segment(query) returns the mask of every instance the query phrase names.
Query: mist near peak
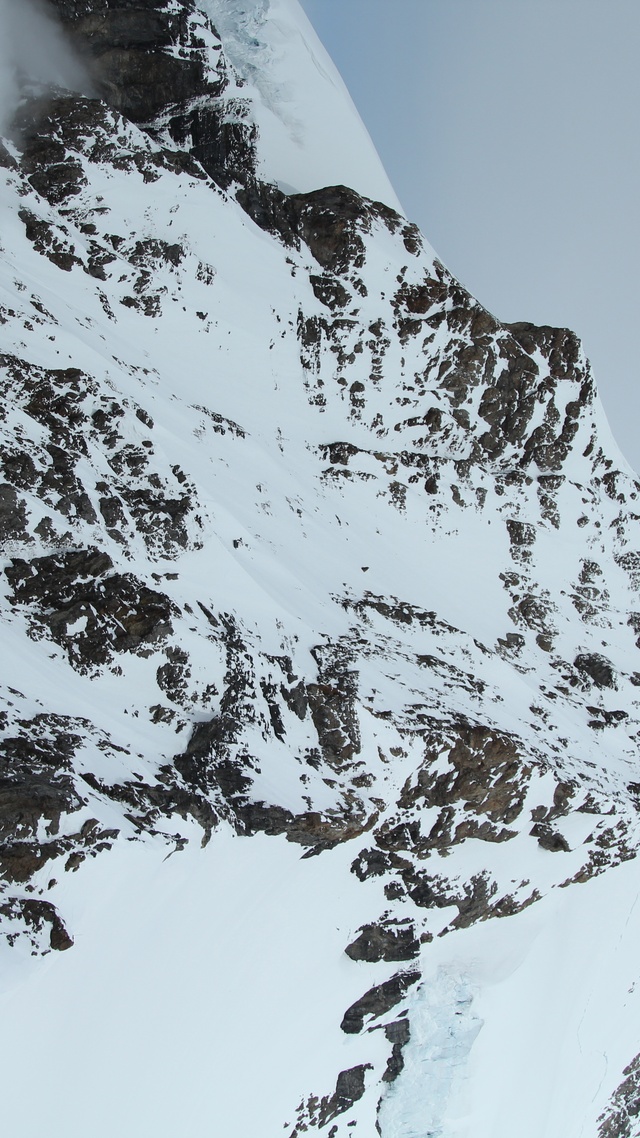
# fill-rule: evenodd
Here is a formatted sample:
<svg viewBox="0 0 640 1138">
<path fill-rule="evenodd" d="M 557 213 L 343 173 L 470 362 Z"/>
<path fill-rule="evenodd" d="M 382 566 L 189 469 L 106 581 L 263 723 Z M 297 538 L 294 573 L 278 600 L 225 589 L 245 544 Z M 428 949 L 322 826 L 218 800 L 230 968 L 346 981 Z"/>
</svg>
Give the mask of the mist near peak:
<svg viewBox="0 0 640 1138">
<path fill-rule="evenodd" d="M 5 130 L 9 125 L 22 95 L 29 90 L 60 87 L 84 93 L 92 92 L 87 70 L 69 42 L 50 9 L 40 0 L 0 0 L 0 129 Z"/>
</svg>

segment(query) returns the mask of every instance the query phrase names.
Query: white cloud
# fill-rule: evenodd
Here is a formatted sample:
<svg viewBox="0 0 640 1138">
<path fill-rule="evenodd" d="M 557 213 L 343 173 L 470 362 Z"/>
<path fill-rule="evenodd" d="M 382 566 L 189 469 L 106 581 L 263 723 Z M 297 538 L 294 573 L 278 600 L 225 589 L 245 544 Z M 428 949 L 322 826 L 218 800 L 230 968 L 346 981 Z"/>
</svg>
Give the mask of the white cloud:
<svg viewBox="0 0 640 1138">
<path fill-rule="evenodd" d="M 89 82 L 86 70 L 51 13 L 39 0 L 0 0 L 0 127 L 7 128 L 24 87 L 60 87 L 83 91 L 89 91 Z"/>
</svg>

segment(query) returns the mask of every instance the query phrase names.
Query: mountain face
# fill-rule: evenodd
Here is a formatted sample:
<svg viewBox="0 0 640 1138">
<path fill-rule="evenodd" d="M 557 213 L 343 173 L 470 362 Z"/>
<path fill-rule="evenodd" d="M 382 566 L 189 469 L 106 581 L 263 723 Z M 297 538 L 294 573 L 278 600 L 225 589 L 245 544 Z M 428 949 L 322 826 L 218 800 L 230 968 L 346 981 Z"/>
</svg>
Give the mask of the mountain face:
<svg viewBox="0 0 640 1138">
<path fill-rule="evenodd" d="M 580 343 L 567 329 L 501 324 L 454 280 L 402 213 L 352 105 L 294 0 L 58 0 L 51 6 L 90 76 L 91 95 L 27 84 L 9 134 L 0 146 L 2 217 L 0 517 L 4 668 L 0 826 L 4 1112 L 13 1133 L 171 1136 L 389 1138 L 627 1138 L 639 1134 L 640 1074 L 637 978 L 638 743 L 640 699 L 640 486 L 612 442 Z"/>
</svg>

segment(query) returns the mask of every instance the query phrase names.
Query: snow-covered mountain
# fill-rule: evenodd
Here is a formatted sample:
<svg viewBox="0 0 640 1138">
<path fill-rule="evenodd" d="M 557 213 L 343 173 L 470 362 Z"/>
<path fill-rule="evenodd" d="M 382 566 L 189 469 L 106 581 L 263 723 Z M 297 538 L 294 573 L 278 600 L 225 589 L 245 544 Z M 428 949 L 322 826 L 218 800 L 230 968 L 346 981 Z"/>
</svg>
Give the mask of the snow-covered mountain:
<svg viewBox="0 0 640 1138">
<path fill-rule="evenodd" d="M 403 214 L 343 85 L 294 0 L 57 0 L 52 6 L 82 64 L 84 94 L 23 80 L 21 104 L 1 149 L 2 605 L 4 671 L 0 816 L 3 1112 L 8 1133 L 133 1138 L 293 1138 L 316 1133 L 333 1138 L 623 1138 L 640 1133 L 640 994 L 637 990 L 640 682 L 640 485 L 612 442 L 580 343 L 568 330 L 502 324 L 458 285 Z"/>
</svg>

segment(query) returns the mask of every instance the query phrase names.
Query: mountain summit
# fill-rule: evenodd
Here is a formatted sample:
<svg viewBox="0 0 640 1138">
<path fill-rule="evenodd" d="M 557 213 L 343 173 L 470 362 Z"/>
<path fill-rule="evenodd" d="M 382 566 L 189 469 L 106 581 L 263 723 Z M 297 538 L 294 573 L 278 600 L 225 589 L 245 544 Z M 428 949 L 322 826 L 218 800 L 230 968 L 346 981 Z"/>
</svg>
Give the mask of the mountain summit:
<svg viewBox="0 0 640 1138">
<path fill-rule="evenodd" d="M 631 1138 L 639 1133 L 640 1052 L 636 958 L 640 697 L 640 486 L 611 439 L 582 347 L 569 330 L 501 323 L 458 285 L 403 214 L 348 95 L 295 0 L 58 0 L 49 6 L 81 64 L 83 93 L 24 78 L 20 104 L 0 148 L 2 222 L 0 512 L 3 654 L 0 826 L 4 1115 L 11 1133 L 171 1138 L 301 1138 L 301 1134 L 369 1138 Z"/>
</svg>

